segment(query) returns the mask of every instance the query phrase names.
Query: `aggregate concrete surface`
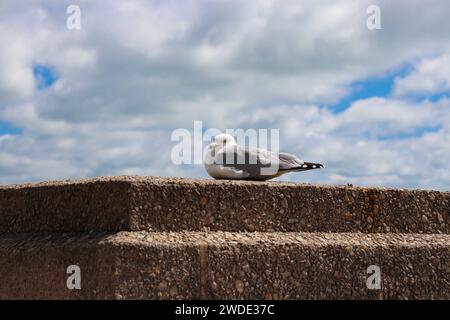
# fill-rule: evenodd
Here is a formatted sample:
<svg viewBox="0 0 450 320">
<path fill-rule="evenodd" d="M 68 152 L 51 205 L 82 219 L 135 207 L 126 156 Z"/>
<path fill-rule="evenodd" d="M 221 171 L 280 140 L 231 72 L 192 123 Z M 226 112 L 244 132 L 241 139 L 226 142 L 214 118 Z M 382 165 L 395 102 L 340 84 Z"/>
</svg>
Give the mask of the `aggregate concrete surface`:
<svg viewBox="0 0 450 320">
<path fill-rule="evenodd" d="M 0 299 L 31 298 L 68 299 L 415 299 L 450 299 L 450 236 L 449 232 L 450 192 L 315 185 L 271 182 L 224 181 L 172 178 L 121 176 L 79 180 L 57 181 L 0 187 Z M 82 290 L 69 290 L 66 285 L 68 266 L 75 264 L 81 268 Z M 382 289 L 370 291 L 367 286 L 367 269 L 371 264 L 381 268 Z"/>
<path fill-rule="evenodd" d="M 279 231 L 302 232 L 429 233 L 450 233 L 450 192 L 316 185 L 273 182 L 259 182 L 149 177 L 121 176 L 67 181 L 60 181 L 0 187 L 0 232 L 73 232 L 139 230 L 164 231 Z"/>
<path fill-rule="evenodd" d="M 236 299 L 240 298 L 257 299 L 321 299 L 344 298 L 352 299 L 391 298 L 421 299 L 425 298 L 450 299 L 450 235 L 321 233 L 270 233 L 190 232 L 149 232 L 141 231 L 85 235 L 75 234 L 34 234 L 4 235 L 0 238 L 1 276 L 0 298 L 52 298 L 187 299 Z M 67 290 L 65 269 L 72 264 L 77 264 L 82 269 L 83 289 L 79 290 Z M 371 291 L 366 288 L 367 269 L 368 265 L 379 265 L 383 274 L 383 289 Z"/>
</svg>

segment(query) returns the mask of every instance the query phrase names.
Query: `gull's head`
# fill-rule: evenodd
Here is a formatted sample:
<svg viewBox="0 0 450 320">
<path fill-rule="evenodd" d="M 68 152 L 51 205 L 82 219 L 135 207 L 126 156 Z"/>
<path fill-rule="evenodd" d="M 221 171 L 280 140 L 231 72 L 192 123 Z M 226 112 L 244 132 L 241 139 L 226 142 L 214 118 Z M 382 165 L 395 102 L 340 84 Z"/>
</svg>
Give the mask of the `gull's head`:
<svg viewBox="0 0 450 320">
<path fill-rule="evenodd" d="M 226 145 L 235 145 L 236 143 L 234 137 L 229 134 L 219 134 L 214 137 L 214 142 L 217 146 L 222 147 Z"/>
</svg>

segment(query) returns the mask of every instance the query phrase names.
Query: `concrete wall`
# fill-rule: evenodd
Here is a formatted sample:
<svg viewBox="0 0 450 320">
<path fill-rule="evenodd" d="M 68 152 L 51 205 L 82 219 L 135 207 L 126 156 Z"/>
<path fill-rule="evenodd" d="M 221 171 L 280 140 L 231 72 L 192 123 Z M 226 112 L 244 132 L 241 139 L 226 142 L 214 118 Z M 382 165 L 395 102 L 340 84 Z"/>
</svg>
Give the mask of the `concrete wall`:
<svg viewBox="0 0 450 320">
<path fill-rule="evenodd" d="M 248 299 L 319 299 L 346 298 L 350 299 L 423 298 L 450 299 L 450 192 L 381 189 L 309 185 L 287 183 L 172 179 L 149 177 L 112 177 L 72 181 L 62 181 L 0 187 L 0 298 L 115 298 L 178 299 L 183 298 Z M 67 266 L 76 264 L 81 268 L 81 290 L 67 288 Z M 381 271 L 381 290 L 372 290 L 367 287 L 367 268 L 371 265 L 379 266 Z"/>
</svg>

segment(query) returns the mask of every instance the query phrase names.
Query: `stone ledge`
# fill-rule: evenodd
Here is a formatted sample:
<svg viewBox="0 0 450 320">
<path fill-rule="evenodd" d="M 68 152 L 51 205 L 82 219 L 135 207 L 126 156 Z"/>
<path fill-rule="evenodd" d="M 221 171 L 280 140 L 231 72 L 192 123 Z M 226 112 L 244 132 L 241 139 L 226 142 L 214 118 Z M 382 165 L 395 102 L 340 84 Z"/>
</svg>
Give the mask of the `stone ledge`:
<svg viewBox="0 0 450 320">
<path fill-rule="evenodd" d="M 275 233 L 183 232 L 179 233 L 139 232 L 120 232 L 115 234 L 102 233 L 86 234 L 11 234 L 0 236 L 0 299 L 25 298 L 101 299 L 105 298 L 128 299 L 200 299 L 204 298 L 225 299 L 450 299 L 450 235 L 386 234 Z M 75 263 L 81 267 L 82 290 L 68 290 L 66 286 L 66 267 Z M 382 290 L 370 290 L 366 288 L 367 268 L 371 264 L 380 266 L 382 274 Z"/>
<path fill-rule="evenodd" d="M 160 231 L 254 231 L 319 232 L 408 233 L 450 233 L 450 192 L 317 185 L 271 182 L 258 182 L 122 176 L 79 180 L 60 181 L 0 187 L 0 233 L 41 232 L 137 231 L 141 230 Z"/>
</svg>

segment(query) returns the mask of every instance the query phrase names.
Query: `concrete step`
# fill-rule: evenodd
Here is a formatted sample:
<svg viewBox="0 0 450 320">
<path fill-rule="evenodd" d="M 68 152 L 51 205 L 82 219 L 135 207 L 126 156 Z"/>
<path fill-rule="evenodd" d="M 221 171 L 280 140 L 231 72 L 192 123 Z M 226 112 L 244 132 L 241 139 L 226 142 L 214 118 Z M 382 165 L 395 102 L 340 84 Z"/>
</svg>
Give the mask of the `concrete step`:
<svg viewBox="0 0 450 320">
<path fill-rule="evenodd" d="M 450 234 L 450 192 L 312 185 L 272 182 L 226 181 L 124 176 L 70 181 L 61 181 L 0 187 L 0 233 L 39 232 L 137 231 L 141 230 L 156 231 L 207 231 L 316 232 L 410 233 Z"/>
<path fill-rule="evenodd" d="M 122 299 L 141 298 L 202 299 L 206 298 L 223 299 L 337 299 L 450 299 L 450 234 L 400 234 L 320 233 L 254 232 L 250 233 L 224 232 L 139 232 L 72 234 L 56 233 L 5 234 L 0 237 L 0 299 L 23 298 L 115 298 Z M 69 265 L 79 265 L 81 289 L 69 290 L 65 284 L 69 276 L 65 271 Z M 367 289 L 367 269 L 371 264 L 380 267 L 381 290 Z"/>
</svg>

